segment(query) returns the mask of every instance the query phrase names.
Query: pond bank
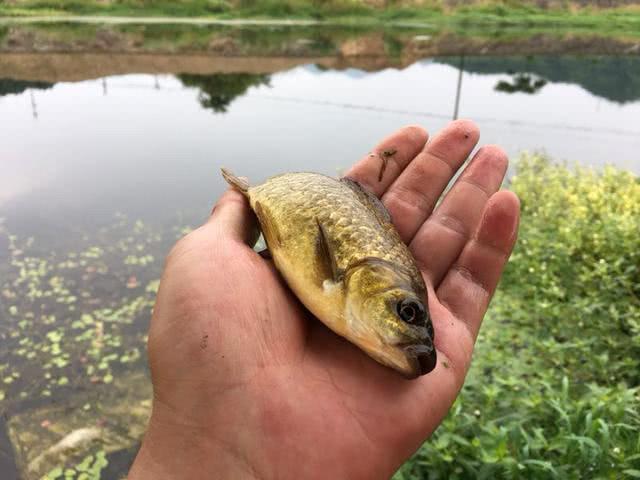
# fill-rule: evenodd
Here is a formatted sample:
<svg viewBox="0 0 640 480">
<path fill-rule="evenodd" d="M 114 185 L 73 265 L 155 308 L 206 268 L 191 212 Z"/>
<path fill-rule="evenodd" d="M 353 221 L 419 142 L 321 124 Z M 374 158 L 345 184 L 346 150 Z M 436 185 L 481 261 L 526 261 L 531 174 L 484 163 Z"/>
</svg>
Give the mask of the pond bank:
<svg viewBox="0 0 640 480">
<path fill-rule="evenodd" d="M 133 0 L 119 1 L 89 0 L 81 4 L 72 0 L 45 1 L 15 0 L 0 6 L 0 16 L 17 18 L 38 17 L 38 21 L 56 21 L 95 22 L 97 17 L 106 22 L 119 22 L 210 23 L 275 24 L 308 22 L 320 23 L 395 25 L 406 23 L 464 24 L 475 23 L 508 24 L 526 26 L 545 24 L 559 24 L 567 26 L 586 26 L 594 28 L 618 30 L 624 26 L 640 26 L 640 8 L 625 1 L 612 1 L 605 3 L 584 0 L 573 4 L 519 0 L 506 3 L 497 1 L 467 2 L 461 3 L 445 1 L 417 2 L 404 2 L 400 5 L 382 0 L 368 0 L 344 2 L 319 2 L 307 0 L 289 0 L 278 2 L 254 2 L 239 0 L 205 2 L 196 0 L 177 2 L 164 1 L 144 2 Z"/>
<path fill-rule="evenodd" d="M 634 11 L 605 14 L 594 13 L 570 15 L 566 14 L 506 15 L 483 14 L 475 15 L 401 15 L 397 17 L 379 18 L 375 16 L 320 18 L 270 18 L 234 17 L 230 18 L 206 16 L 196 17 L 129 15 L 118 16 L 106 15 L 71 15 L 63 13 L 57 13 L 53 15 L 13 15 L 0 5 L 0 26 L 5 25 L 41 23 L 65 23 L 121 25 L 133 24 L 148 25 L 183 25 L 200 26 L 215 25 L 238 26 L 326 26 L 345 26 L 385 28 L 440 28 L 462 29 L 478 27 L 490 28 L 507 27 L 550 29 L 554 28 L 586 30 L 601 34 L 620 34 L 637 35 L 640 28 L 640 13 Z"/>
<path fill-rule="evenodd" d="M 44 16 L 37 15 L 33 16 L 0 16 L 0 24 L 60 23 L 101 24 L 163 24 L 168 25 L 175 24 L 198 25 L 220 25 L 243 26 L 297 26 L 320 25 L 332 25 L 332 22 L 310 19 L 231 19 L 204 17 L 196 18 L 184 17 L 140 16 L 101 16 L 51 15 Z M 417 26 L 424 26 L 428 24 L 417 24 Z"/>
<path fill-rule="evenodd" d="M 16 0 L 0 5 L 0 24 L 18 22 L 56 22 L 132 24 L 249 25 L 275 26 L 279 25 L 370 26 L 381 28 L 397 28 L 435 26 L 439 28 L 466 28 L 472 25 L 494 26 L 574 28 L 588 29 L 602 33 L 632 33 L 640 30 L 640 8 L 625 1 L 610 1 L 604 5 L 599 2 L 585 0 L 572 4 L 521 0 L 505 3 L 493 1 L 453 3 L 445 1 L 419 2 L 404 2 L 400 5 L 391 5 L 387 2 L 368 0 L 345 2 L 316 2 L 308 0 L 291 0 L 280 2 L 258 2 L 242 0 L 233 1 L 205 2 L 196 0 L 179 2 L 158 1 L 154 2 L 94 0 L 80 3 L 69 0 L 47 1 Z"/>
</svg>

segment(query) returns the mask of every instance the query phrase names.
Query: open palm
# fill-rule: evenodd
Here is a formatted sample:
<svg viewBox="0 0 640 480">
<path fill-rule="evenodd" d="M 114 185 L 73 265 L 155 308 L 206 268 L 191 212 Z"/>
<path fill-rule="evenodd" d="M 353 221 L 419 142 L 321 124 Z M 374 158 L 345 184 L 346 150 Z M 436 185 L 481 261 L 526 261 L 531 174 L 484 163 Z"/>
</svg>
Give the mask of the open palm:
<svg viewBox="0 0 640 480">
<path fill-rule="evenodd" d="M 304 309 L 284 284 L 272 264 L 249 248 L 257 233 L 255 220 L 243 196 L 231 190 L 220 199 L 207 223 L 180 241 L 168 256 L 149 335 L 149 354 L 154 386 L 154 407 L 149 429 L 129 478 L 388 478 L 439 425 L 460 390 L 470 362 L 477 332 L 516 238 L 519 210 L 518 200 L 511 192 L 498 192 L 507 168 L 507 157 L 497 146 L 480 149 L 441 203 L 436 202 L 473 149 L 480 135 L 472 121 L 455 121 L 429 142 L 425 130 L 408 126 L 387 138 L 346 174 L 383 199 L 402 238 L 410 246 L 429 288 L 429 308 L 434 325 L 438 364 L 432 373 L 411 381 L 376 363 L 347 341 L 335 335 Z M 380 181 L 379 174 L 384 151 L 393 153 Z"/>
</svg>

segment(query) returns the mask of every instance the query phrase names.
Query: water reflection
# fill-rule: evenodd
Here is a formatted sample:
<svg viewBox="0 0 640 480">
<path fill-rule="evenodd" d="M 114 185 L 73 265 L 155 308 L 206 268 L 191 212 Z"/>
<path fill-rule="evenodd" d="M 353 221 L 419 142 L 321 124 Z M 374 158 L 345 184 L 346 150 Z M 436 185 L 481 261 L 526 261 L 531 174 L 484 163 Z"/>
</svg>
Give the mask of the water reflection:
<svg viewBox="0 0 640 480">
<path fill-rule="evenodd" d="M 471 57 L 466 60 L 464 70 L 471 73 L 488 74 L 523 74 L 534 75 L 538 78 L 554 83 L 566 83 L 575 84 L 580 86 L 595 96 L 622 104 L 633 102 L 640 99 L 640 56 L 595 56 L 591 57 L 577 56 L 528 56 L 526 57 Z M 454 66 L 458 65 L 458 60 L 454 58 L 443 58 L 438 61 Z"/>
<path fill-rule="evenodd" d="M 257 74 L 220 74 L 206 75 L 180 74 L 176 77 L 186 86 L 199 88 L 198 101 L 203 108 L 210 109 L 217 113 L 225 113 L 233 100 L 237 97 L 244 95 L 251 86 L 269 85 L 269 76 Z"/>
<path fill-rule="evenodd" d="M 442 127 L 451 117 L 459 99 L 459 116 L 475 118 L 483 133 L 482 142 L 503 144 L 512 156 L 523 150 L 545 150 L 554 157 L 599 167 L 609 162 L 639 172 L 638 162 L 640 103 L 636 72 L 640 72 L 639 58 L 488 58 L 466 57 L 463 65 L 458 57 L 421 61 L 403 70 L 387 69 L 371 73 L 356 69 L 336 70 L 307 65 L 271 74 L 227 73 L 166 76 L 129 75 L 84 82 L 51 84 L 39 82 L 2 81 L 4 96 L 0 98 L 1 148 L 5 167 L 0 182 L 0 215 L 21 232 L 64 231 L 60 224 L 100 224 L 119 211 L 165 225 L 178 212 L 197 222 L 223 187 L 215 170 L 222 163 L 255 180 L 286 170 L 314 170 L 334 175 L 365 153 L 382 136 L 406 123 L 421 123 L 432 132 Z M 594 83 L 592 76 L 609 76 Z M 208 110 L 225 114 L 210 116 Z"/>
<path fill-rule="evenodd" d="M 537 78 L 527 73 L 514 73 L 508 72 L 512 78 L 509 81 L 501 80 L 495 85 L 495 90 L 506 93 L 514 93 L 519 92 L 529 94 L 534 94 L 536 93 L 547 84 L 547 80 L 541 78 Z"/>
<path fill-rule="evenodd" d="M 20 94 L 29 89 L 49 89 L 53 87 L 54 83 L 34 81 L 26 81 L 7 78 L 0 78 L 0 96 Z"/>
</svg>

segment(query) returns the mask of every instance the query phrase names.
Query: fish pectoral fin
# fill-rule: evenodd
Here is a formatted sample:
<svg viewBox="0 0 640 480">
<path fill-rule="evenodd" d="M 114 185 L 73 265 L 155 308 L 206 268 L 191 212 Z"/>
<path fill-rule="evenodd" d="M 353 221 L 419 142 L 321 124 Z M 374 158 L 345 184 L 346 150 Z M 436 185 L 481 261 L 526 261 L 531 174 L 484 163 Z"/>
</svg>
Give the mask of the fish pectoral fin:
<svg viewBox="0 0 640 480">
<path fill-rule="evenodd" d="M 279 230 L 272 217 L 259 202 L 255 202 L 254 211 L 258 218 L 263 235 L 269 249 L 278 248 L 282 245 L 282 239 Z"/>
<path fill-rule="evenodd" d="M 263 258 L 269 260 L 273 259 L 271 253 L 268 248 L 266 248 L 256 252 L 259 255 Z"/>
<path fill-rule="evenodd" d="M 341 281 L 344 273 L 337 265 L 334 245 L 331 239 L 321 221 L 316 216 L 316 222 L 318 226 L 318 256 L 323 267 L 325 278 L 328 278 L 337 283 Z"/>
</svg>

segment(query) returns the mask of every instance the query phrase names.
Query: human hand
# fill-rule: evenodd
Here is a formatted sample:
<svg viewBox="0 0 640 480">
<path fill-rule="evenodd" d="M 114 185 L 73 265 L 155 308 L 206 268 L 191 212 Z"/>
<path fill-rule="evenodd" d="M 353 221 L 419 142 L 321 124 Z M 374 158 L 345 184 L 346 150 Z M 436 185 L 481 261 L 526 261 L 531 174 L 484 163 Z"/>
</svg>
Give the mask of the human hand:
<svg viewBox="0 0 640 480">
<path fill-rule="evenodd" d="M 403 240 L 409 245 L 429 289 L 429 308 L 435 331 L 438 365 L 430 374 L 411 381 L 380 365 L 311 316 L 288 290 L 270 261 L 266 261 L 250 248 L 257 235 L 256 221 L 243 195 L 230 189 L 220 198 L 208 222 L 178 242 L 167 259 L 150 327 L 148 350 L 154 390 L 153 411 L 145 438 L 130 473 L 129 480 L 175 478 L 339 478 L 358 479 L 389 478 L 439 425 L 458 394 L 468 369 L 477 332 L 518 234 L 519 202 L 514 194 L 499 189 L 507 168 L 507 158 L 501 149 L 492 145 L 479 150 L 440 205 L 436 202 L 478 141 L 479 131 L 471 121 L 454 121 L 428 143 L 425 130 L 409 126 L 387 137 L 373 152 L 396 151 L 389 159 L 382 181 L 378 180 L 381 162 L 379 155 L 367 155 L 346 174 L 382 198 Z"/>
</svg>

